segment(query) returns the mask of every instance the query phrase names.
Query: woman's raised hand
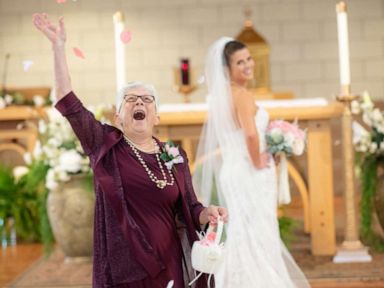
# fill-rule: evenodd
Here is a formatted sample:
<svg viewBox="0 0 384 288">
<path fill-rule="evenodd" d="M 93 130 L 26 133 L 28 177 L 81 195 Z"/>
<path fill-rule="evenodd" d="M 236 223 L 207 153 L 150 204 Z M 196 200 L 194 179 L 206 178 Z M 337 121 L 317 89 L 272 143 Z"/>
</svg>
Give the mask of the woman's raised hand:
<svg viewBox="0 0 384 288">
<path fill-rule="evenodd" d="M 54 70 L 56 82 L 56 90 L 57 100 L 59 100 L 70 92 L 72 89 L 66 58 L 65 50 L 66 34 L 64 25 L 64 21 L 62 17 L 60 17 L 58 25 L 53 24 L 49 19 L 47 14 L 43 13 L 38 13 L 33 15 L 33 22 L 37 29 L 41 31 L 50 41 L 52 45 L 54 57 Z"/>
<path fill-rule="evenodd" d="M 63 46 L 66 40 L 66 36 L 63 17 L 59 17 L 59 24 L 57 25 L 53 24 L 49 19 L 47 14 L 43 13 L 36 13 L 34 14 L 33 15 L 33 22 L 37 29 L 38 29 L 51 41 L 52 45 L 57 46 Z"/>
</svg>

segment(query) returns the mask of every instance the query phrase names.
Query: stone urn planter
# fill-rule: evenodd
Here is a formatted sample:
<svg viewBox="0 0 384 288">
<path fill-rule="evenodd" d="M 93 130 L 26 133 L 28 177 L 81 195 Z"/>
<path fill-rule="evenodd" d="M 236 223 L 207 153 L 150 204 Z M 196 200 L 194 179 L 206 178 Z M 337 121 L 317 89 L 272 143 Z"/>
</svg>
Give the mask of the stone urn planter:
<svg viewBox="0 0 384 288">
<path fill-rule="evenodd" d="M 384 164 L 379 165 L 377 171 L 377 184 L 376 191 L 374 199 L 374 203 L 376 214 L 382 230 L 383 233 L 384 231 Z"/>
<path fill-rule="evenodd" d="M 47 200 L 47 204 L 48 216 L 52 227 L 53 233 L 57 242 L 65 254 L 65 261 L 90 261 L 93 249 L 93 225 L 95 197 L 94 192 L 86 188 L 85 175 L 80 174 L 71 176 L 71 180 L 67 182 L 62 182 L 57 189 L 50 191 Z"/>
</svg>

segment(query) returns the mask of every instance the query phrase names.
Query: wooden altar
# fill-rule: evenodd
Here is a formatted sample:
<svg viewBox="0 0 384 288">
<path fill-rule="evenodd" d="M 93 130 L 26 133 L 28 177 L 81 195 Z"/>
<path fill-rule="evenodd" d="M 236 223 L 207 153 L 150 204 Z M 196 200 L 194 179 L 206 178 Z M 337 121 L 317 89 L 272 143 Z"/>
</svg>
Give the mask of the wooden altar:
<svg viewBox="0 0 384 288">
<path fill-rule="evenodd" d="M 304 212 L 305 231 L 311 234 L 311 250 L 314 255 L 334 255 L 336 248 L 334 213 L 333 192 L 332 142 L 330 120 L 336 117 L 340 117 L 342 112 L 342 104 L 334 102 L 325 105 L 315 106 L 267 108 L 271 119 L 299 120 L 301 126 L 307 126 L 307 165 L 308 173 L 305 181 L 291 164 L 289 168 L 290 177 L 296 184 L 302 197 Z M 200 135 L 202 126 L 206 117 L 206 113 L 203 106 L 199 107 L 192 104 L 176 104 L 174 105 L 164 105 L 160 107 L 160 125 L 156 126 L 155 134 L 163 140 L 171 139 L 175 141 L 179 141 L 188 154 L 189 159 L 194 159 L 197 141 Z M 187 109 L 185 105 L 190 105 L 191 109 Z"/>
<path fill-rule="evenodd" d="M 332 142 L 330 122 L 332 118 L 340 117 L 342 110 L 342 104 L 335 102 L 319 106 L 283 107 L 266 107 L 272 119 L 299 120 L 300 126 L 307 128 L 307 137 L 308 141 L 306 153 L 307 165 L 307 178 L 303 178 L 293 165 L 289 165 L 289 175 L 298 188 L 303 202 L 304 228 L 311 236 L 311 250 L 314 255 L 334 255 L 336 248 L 334 214 L 333 191 Z M 196 147 L 206 115 L 205 106 L 197 107 L 193 104 L 160 105 L 160 124 L 155 129 L 155 135 L 164 140 L 171 139 L 175 141 L 179 141 L 188 154 L 192 170 Z M 23 129 L 11 128 L 4 129 L 3 123 L 32 122 L 44 116 L 44 110 L 26 106 L 11 106 L 1 110 L 0 117 L 0 149 L 13 149 L 22 154 L 33 149 L 38 134 L 36 127 L 27 125 Z M 172 111 L 165 106 L 173 107 Z"/>
<path fill-rule="evenodd" d="M 0 153 L 16 152 L 18 158 L 23 159 L 24 154 L 27 152 L 32 152 L 38 136 L 37 121 L 45 116 L 44 108 L 25 105 L 11 105 L 0 110 Z M 25 101 L 32 102 L 34 96 L 38 95 L 44 98 L 48 98 L 52 88 L 43 86 L 41 87 L 6 87 L 6 93 L 12 94 L 19 93 Z M 17 165 L 22 165 L 13 157 L 11 157 L 12 162 L 12 166 Z"/>
<path fill-rule="evenodd" d="M 12 151 L 17 153 L 17 154 L 21 160 L 26 152 L 32 152 L 38 137 L 37 120 L 43 116 L 44 112 L 43 108 L 36 108 L 28 106 L 10 106 L 0 110 L 0 152 Z M 16 163 L 16 164 L 20 165 L 23 163 Z"/>
</svg>

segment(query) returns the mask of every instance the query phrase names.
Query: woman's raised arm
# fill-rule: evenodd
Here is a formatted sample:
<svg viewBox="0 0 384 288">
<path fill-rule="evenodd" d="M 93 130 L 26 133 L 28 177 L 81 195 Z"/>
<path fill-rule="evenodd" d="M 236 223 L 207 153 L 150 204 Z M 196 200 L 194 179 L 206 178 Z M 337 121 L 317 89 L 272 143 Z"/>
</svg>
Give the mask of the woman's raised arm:
<svg viewBox="0 0 384 288">
<path fill-rule="evenodd" d="M 54 55 L 54 62 L 55 82 L 56 88 L 57 100 L 59 100 L 69 93 L 72 89 L 66 57 L 65 49 L 66 35 L 63 17 L 60 17 L 58 25 L 53 24 L 49 19 L 47 14 L 43 13 L 37 13 L 33 15 L 33 22 L 37 29 L 41 31 L 49 40 L 51 42 Z"/>
</svg>

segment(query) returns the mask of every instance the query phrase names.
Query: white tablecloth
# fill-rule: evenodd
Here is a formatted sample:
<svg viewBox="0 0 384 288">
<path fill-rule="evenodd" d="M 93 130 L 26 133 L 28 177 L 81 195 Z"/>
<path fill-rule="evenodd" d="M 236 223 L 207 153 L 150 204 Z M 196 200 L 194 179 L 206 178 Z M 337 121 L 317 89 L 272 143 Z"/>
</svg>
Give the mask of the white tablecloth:
<svg viewBox="0 0 384 288">
<path fill-rule="evenodd" d="M 260 100 L 256 101 L 256 104 L 262 107 L 267 108 L 282 108 L 303 107 L 321 107 L 326 106 L 329 104 L 327 99 L 323 98 L 300 98 L 302 99 L 282 100 Z M 178 103 L 176 104 L 164 104 L 160 105 L 159 109 L 160 113 L 169 112 L 188 112 L 207 111 L 207 103 Z"/>
</svg>

